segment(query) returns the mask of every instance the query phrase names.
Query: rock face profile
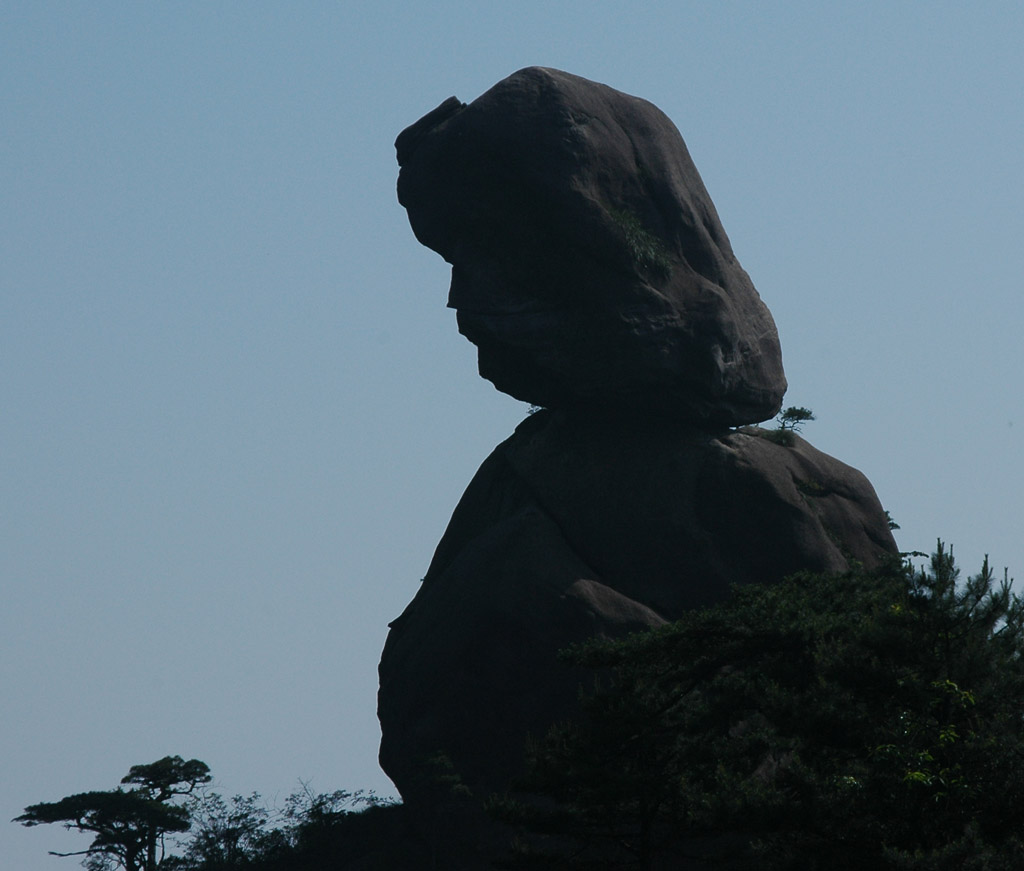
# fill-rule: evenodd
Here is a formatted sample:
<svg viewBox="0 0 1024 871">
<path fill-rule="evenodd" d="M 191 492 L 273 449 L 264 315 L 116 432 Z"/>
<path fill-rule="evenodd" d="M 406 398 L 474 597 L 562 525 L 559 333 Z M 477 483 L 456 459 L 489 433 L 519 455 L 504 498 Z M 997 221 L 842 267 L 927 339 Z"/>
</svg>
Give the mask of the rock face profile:
<svg viewBox="0 0 1024 871">
<path fill-rule="evenodd" d="M 452 97 L 401 134 L 396 143 L 401 170 L 397 189 L 417 238 L 453 264 L 449 305 L 457 310 L 460 331 L 478 346 L 480 374 L 514 397 L 545 407 L 618 407 L 698 422 L 733 425 L 763 421 L 777 414 L 786 387 L 777 332 L 770 313 L 734 255 L 713 204 L 675 126 L 654 104 L 555 69 L 529 68 L 513 74 L 467 106 Z"/>
<path fill-rule="evenodd" d="M 391 627 L 380 664 L 381 763 L 424 830 L 452 782 L 481 798 L 508 789 L 522 769 L 525 741 L 573 714 L 581 679 L 556 654 L 575 641 L 651 628 L 726 597 L 732 584 L 772 583 L 796 571 L 846 571 L 854 560 L 870 568 L 897 550 L 872 484 L 860 473 L 796 437 L 782 444 L 754 425 L 778 412 L 786 386 L 774 321 L 736 258 L 678 131 L 655 106 L 602 85 L 551 69 L 529 68 L 510 76 L 468 106 L 452 97 L 398 136 L 399 194 L 417 238 L 453 264 L 449 304 L 457 309 L 459 329 L 478 346 L 480 372 L 500 389 L 545 408 L 527 418 L 483 463 L 456 508 L 417 595 Z"/>
</svg>

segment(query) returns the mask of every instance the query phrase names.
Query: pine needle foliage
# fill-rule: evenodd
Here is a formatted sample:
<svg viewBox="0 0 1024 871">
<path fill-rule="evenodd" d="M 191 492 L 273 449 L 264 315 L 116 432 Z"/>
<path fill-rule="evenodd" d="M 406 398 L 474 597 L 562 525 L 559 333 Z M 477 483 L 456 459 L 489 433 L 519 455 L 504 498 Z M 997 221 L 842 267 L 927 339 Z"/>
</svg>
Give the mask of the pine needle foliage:
<svg viewBox="0 0 1024 871">
<path fill-rule="evenodd" d="M 722 605 L 690 613 L 675 624 L 617 641 L 595 641 L 566 651 L 568 661 L 595 669 L 596 687 L 581 698 L 583 717 L 555 728 L 529 750 L 529 775 L 521 787 L 530 798 L 496 802 L 501 817 L 520 823 L 527 843 L 508 867 L 676 868 L 696 859 L 724 869 L 852 869 L 983 870 L 1024 868 L 1024 607 L 1006 579 L 997 582 L 987 560 L 978 574 L 961 583 L 951 552 L 940 542 L 927 567 L 894 562 L 883 571 L 830 575 L 800 574 L 777 584 L 741 587 Z"/>
<path fill-rule="evenodd" d="M 153 763 L 132 766 L 118 789 L 74 794 L 55 802 L 45 802 L 29 806 L 13 821 L 29 827 L 45 824 L 62 823 L 64 827 L 93 835 L 93 841 L 87 849 L 70 853 L 51 853 L 60 856 L 84 856 L 84 866 L 91 871 L 108 871 L 117 867 L 130 871 L 155 871 L 162 862 L 165 835 L 186 832 L 192 823 L 187 805 L 175 803 L 177 799 L 193 795 L 197 788 L 211 780 L 208 765 L 196 759 L 186 761 L 179 756 L 167 756 Z"/>
</svg>

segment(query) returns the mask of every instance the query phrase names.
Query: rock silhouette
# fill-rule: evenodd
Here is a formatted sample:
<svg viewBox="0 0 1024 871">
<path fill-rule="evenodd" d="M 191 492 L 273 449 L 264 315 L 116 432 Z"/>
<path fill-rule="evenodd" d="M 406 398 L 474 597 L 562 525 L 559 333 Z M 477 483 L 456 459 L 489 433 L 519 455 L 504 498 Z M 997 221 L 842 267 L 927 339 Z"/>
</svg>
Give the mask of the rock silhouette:
<svg viewBox="0 0 1024 871">
<path fill-rule="evenodd" d="M 417 238 L 453 264 L 449 305 L 457 310 L 460 331 L 478 346 L 480 374 L 506 393 L 543 407 L 614 407 L 701 422 L 735 425 L 766 420 L 777 414 L 786 388 L 777 333 L 772 317 L 734 255 L 713 204 L 674 124 L 651 103 L 561 71 L 534 67 L 513 74 L 467 106 L 452 97 L 400 135 L 396 143 L 401 170 L 397 189 Z"/>
<path fill-rule="evenodd" d="M 770 583 L 799 570 L 845 571 L 854 560 L 870 568 L 897 551 L 885 513 L 865 476 L 800 439 L 782 445 L 752 425 L 777 413 L 786 387 L 774 321 L 733 254 L 706 191 L 673 124 L 648 102 L 556 70 L 529 68 L 506 79 L 467 107 L 453 97 L 398 136 L 399 196 L 417 237 L 454 265 L 449 303 L 458 310 L 459 329 L 479 346 L 480 373 L 514 396 L 547 407 L 526 419 L 484 462 L 457 506 L 417 595 L 391 627 L 380 665 L 381 764 L 424 829 L 454 782 L 480 797 L 507 789 L 521 770 L 525 741 L 573 712 L 582 675 L 561 664 L 556 653 L 574 641 L 653 627 L 727 596 L 733 584 Z M 447 774 L 430 774 L 440 758 Z"/>
<path fill-rule="evenodd" d="M 797 438 L 793 447 L 779 446 L 754 430 L 713 435 L 669 422 L 594 421 L 566 412 L 542 412 L 529 418 L 483 463 L 455 511 L 417 596 L 392 626 L 380 667 L 381 763 L 405 796 L 425 757 L 444 752 L 467 783 L 483 793 L 504 789 L 518 770 L 526 734 L 540 735 L 555 720 L 571 713 L 580 676 L 557 662 L 558 649 L 596 634 L 612 636 L 658 625 L 688 609 L 722 600 L 731 584 L 773 581 L 800 570 L 844 571 L 852 558 L 870 567 L 895 548 L 885 515 L 866 477 Z"/>
</svg>

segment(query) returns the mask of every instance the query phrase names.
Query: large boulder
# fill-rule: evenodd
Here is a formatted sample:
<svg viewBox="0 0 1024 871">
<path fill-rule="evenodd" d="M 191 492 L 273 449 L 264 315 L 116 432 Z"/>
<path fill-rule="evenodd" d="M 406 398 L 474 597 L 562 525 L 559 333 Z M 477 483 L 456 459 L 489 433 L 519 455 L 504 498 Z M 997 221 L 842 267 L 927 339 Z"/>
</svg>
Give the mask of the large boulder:
<svg viewBox="0 0 1024 871">
<path fill-rule="evenodd" d="M 688 609 L 722 600 L 732 584 L 770 583 L 799 570 L 844 571 L 854 559 L 870 568 L 897 551 L 886 517 L 868 480 L 858 471 L 816 450 L 798 436 L 788 448 L 763 437 L 763 430 L 705 432 L 678 422 L 596 419 L 573 413 L 544 411 L 530 417 L 484 462 L 458 505 L 416 597 L 391 627 L 380 665 L 381 764 L 413 811 L 438 801 L 430 760 L 443 756 L 464 784 L 480 796 L 507 788 L 520 769 L 525 740 L 572 713 L 581 676 L 557 660 L 557 651 L 575 641 L 657 626 Z"/>
<path fill-rule="evenodd" d="M 714 206 L 674 124 L 652 103 L 558 70 L 531 67 L 511 75 L 467 106 L 452 97 L 398 136 L 399 194 L 417 238 L 453 264 L 449 304 L 457 310 L 460 331 L 478 346 L 480 374 L 514 397 L 545 407 L 614 407 L 697 422 L 736 425 L 770 419 L 779 410 L 786 385 L 777 333 L 771 315 L 733 253 Z"/>
</svg>

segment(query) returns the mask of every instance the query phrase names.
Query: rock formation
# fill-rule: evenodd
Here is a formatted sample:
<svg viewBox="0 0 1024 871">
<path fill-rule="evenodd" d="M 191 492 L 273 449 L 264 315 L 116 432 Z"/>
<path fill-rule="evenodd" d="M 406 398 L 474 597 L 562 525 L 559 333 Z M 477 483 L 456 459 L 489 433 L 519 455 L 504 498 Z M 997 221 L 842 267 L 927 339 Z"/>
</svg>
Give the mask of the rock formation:
<svg viewBox="0 0 1024 871">
<path fill-rule="evenodd" d="M 853 559 L 869 567 L 896 550 L 884 512 L 865 476 L 798 439 L 780 445 L 757 427 L 730 428 L 767 419 L 777 413 L 786 386 L 776 330 L 770 314 L 736 259 L 681 137 L 668 119 L 649 103 L 556 70 L 531 68 L 512 75 L 467 107 L 453 97 L 398 136 L 399 194 L 417 237 L 453 263 L 450 304 L 457 309 L 460 330 L 479 346 L 480 373 L 514 396 L 547 407 L 526 419 L 484 462 L 456 509 L 417 595 L 391 628 L 380 665 L 381 762 L 415 816 L 437 801 L 427 761 L 441 754 L 464 785 L 480 796 L 507 788 L 521 768 L 524 741 L 573 711 L 580 677 L 558 661 L 557 652 L 574 641 L 657 626 L 689 609 L 722 600 L 732 584 L 770 583 L 798 570 L 844 571 Z"/>
<path fill-rule="evenodd" d="M 545 407 L 622 406 L 648 413 L 728 426 L 770 419 L 779 409 L 786 386 L 775 323 L 738 261 L 679 132 L 665 115 L 649 102 L 553 69 L 528 68 L 509 77 L 466 107 L 453 97 L 401 134 L 396 143 L 401 170 L 397 189 L 417 238 L 453 264 L 449 305 L 457 310 L 460 331 L 478 346 L 480 374 L 514 397 Z"/>
<path fill-rule="evenodd" d="M 598 633 L 613 635 L 653 627 L 691 608 L 721 600 L 731 584 L 776 580 L 799 570 L 843 571 L 852 557 L 869 566 L 894 549 L 885 515 L 865 476 L 799 440 L 785 448 L 752 431 L 711 434 L 670 422 L 593 421 L 562 410 L 532 415 L 485 461 L 459 503 L 415 599 L 393 625 L 380 667 L 381 764 L 405 795 L 422 760 L 439 751 L 448 756 L 467 783 L 484 792 L 502 789 L 516 772 L 526 733 L 541 734 L 555 719 L 570 713 L 580 677 L 556 661 L 558 649 Z"/>
</svg>

